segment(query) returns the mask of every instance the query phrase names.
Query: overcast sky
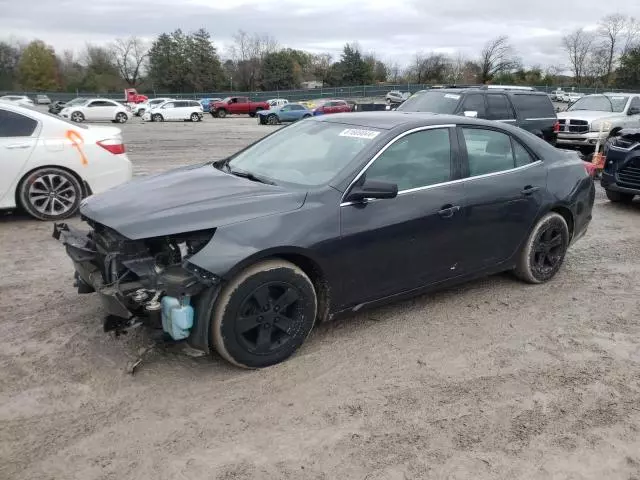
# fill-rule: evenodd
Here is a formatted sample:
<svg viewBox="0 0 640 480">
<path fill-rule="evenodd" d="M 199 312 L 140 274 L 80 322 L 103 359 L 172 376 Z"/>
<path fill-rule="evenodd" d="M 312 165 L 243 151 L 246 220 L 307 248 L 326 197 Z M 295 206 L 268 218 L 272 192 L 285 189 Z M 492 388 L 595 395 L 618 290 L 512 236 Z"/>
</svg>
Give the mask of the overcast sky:
<svg viewBox="0 0 640 480">
<path fill-rule="evenodd" d="M 152 39 L 158 34 L 180 28 L 185 31 L 206 27 L 224 56 L 224 46 L 229 43 L 237 30 L 272 34 L 282 46 L 317 52 L 328 51 L 338 56 L 344 42 L 357 41 L 365 52 L 374 52 L 385 61 L 394 59 L 405 65 L 416 51 L 459 52 L 473 58 L 488 39 L 505 33 L 526 65 L 567 65 L 561 45 L 561 36 L 578 27 L 594 28 L 598 18 L 617 11 L 640 18 L 640 2 L 636 0 L 594 0 L 543 2 L 521 0 L 229 0 L 0 0 L 0 38 L 27 40 L 38 38 L 54 46 L 57 50 L 68 49 L 81 50 L 86 42 L 107 43 L 118 37 L 133 35 Z"/>
</svg>

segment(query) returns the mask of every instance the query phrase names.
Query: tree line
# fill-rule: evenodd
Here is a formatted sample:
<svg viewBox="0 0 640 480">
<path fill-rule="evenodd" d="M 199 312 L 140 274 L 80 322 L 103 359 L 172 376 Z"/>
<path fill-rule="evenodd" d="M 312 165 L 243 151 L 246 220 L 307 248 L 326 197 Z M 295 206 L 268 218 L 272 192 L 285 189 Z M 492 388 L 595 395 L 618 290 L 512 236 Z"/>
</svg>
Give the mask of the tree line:
<svg viewBox="0 0 640 480">
<path fill-rule="evenodd" d="M 640 66 L 639 23 L 631 17 L 616 14 L 602 18 L 596 31 L 579 29 L 563 37 L 561 46 L 567 55 L 567 64 L 544 67 L 536 65 L 526 67 L 506 36 L 490 39 L 474 57 L 420 51 L 413 55 L 408 65 L 401 65 L 396 60 L 385 61 L 373 52 L 366 52 L 356 43 L 347 43 L 339 56 L 283 47 L 269 34 L 254 34 L 238 31 L 229 47 L 221 54 L 206 29 L 189 32 L 177 31 L 159 34 L 153 41 L 147 42 L 135 36 L 118 39 L 108 45 L 86 45 L 82 52 L 59 51 L 37 39 L 28 44 L 0 41 L 0 90 L 90 92 L 103 93 L 114 92 L 126 87 L 135 87 L 143 91 L 174 93 L 233 91 L 285 90 L 299 88 L 307 81 L 315 81 L 327 87 L 365 85 L 380 83 L 406 84 L 443 83 L 467 84 L 484 83 L 538 85 L 542 84 L 638 88 L 640 84 Z M 573 75 L 562 75 L 566 71 L 571 71 Z"/>
</svg>

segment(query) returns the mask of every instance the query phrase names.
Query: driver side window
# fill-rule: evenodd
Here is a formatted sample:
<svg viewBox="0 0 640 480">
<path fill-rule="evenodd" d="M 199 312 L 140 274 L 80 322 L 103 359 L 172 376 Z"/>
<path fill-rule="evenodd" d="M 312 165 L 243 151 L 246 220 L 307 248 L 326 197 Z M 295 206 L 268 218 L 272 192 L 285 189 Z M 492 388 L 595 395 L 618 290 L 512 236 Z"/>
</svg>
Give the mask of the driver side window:
<svg viewBox="0 0 640 480">
<path fill-rule="evenodd" d="M 410 134 L 398 140 L 385 150 L 366 171 L 366 179 L 384 181 L 397 184 L 399 191 L 423 187 L 451 181 L 451 154 L 450 135 L 448 127 L 421 131 Z"/>
<path fill-rule="evenodd" d="M 633 110 L 637 113 L 634 114 L 636 114 L 640 113 L 640 97 L 634 97 L 631 101 L 630 105 L 629 106 L 629 111 Z"/>
</svg>

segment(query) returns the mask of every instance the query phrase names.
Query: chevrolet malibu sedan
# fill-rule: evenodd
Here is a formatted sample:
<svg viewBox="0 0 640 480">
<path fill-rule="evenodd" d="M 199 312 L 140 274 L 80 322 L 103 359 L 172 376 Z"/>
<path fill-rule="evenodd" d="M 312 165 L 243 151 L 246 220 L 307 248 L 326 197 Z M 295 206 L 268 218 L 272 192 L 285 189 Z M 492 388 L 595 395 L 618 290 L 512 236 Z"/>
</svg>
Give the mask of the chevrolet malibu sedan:
<svg viewBox="0 0 640 480">
<path fill-rule="evenodd" d="M 320 116 L 287 126 L 224 160 L 182 168 L 134 181 L 87 200 L 80 210 L 90 229 L 86 232 L 58 222 L 53 235 L 63 243 L 75 266 L 75 281 L 80 293 L 97 292 L 109 314 L 104 327 L 120 331 L 142 322 L 157 327 L 176 340 L 186 339 L 194 348 L 216 352 L 234 364 L 249 368 L 267 367 L 287 359 L 303 344 L 316 322 L 496 272 L 510 271 L 527 283 L 549 282 L 562 266 L 568 247 L 584 234 L 590 222 L 595 192 L 593 182 L 576 154 L 559 151 L 533 135 L 515 127 L 466 117 L 394 112 L 371 112 Z"/>
<path fill-rule="evenodd" d="M 20 208 L 39 220 L 59 220 L 75 215 L 83 198 L 94 193 L 99 193 L 132 179 L 132 167 L 126 155 L 120 129 L 112 127 L 73 124 L 58 117 L 18 105 L 0 103 L 0 149 L 2 153 L 0 165 L 0 209 L 11 209 Z"/>
</svg>

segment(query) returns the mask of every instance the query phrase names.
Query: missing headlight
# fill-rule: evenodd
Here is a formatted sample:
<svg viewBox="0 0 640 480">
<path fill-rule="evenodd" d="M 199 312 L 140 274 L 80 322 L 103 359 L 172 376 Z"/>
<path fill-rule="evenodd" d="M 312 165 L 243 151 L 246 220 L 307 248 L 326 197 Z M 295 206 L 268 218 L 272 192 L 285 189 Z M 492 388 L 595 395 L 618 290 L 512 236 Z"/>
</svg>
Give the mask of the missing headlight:
<svg viewBox="0 0 640 480">
<path fill-rule="evenodd" d="M 158 266 L 162 268 L 179 264 L 201 250 L 211 239 L 215 232 L 215 228 L 206 230 L 184 233 L 161 237 L 146 239 L 145 243 L 151 255 L 153 255 Z"/>
</svg>

